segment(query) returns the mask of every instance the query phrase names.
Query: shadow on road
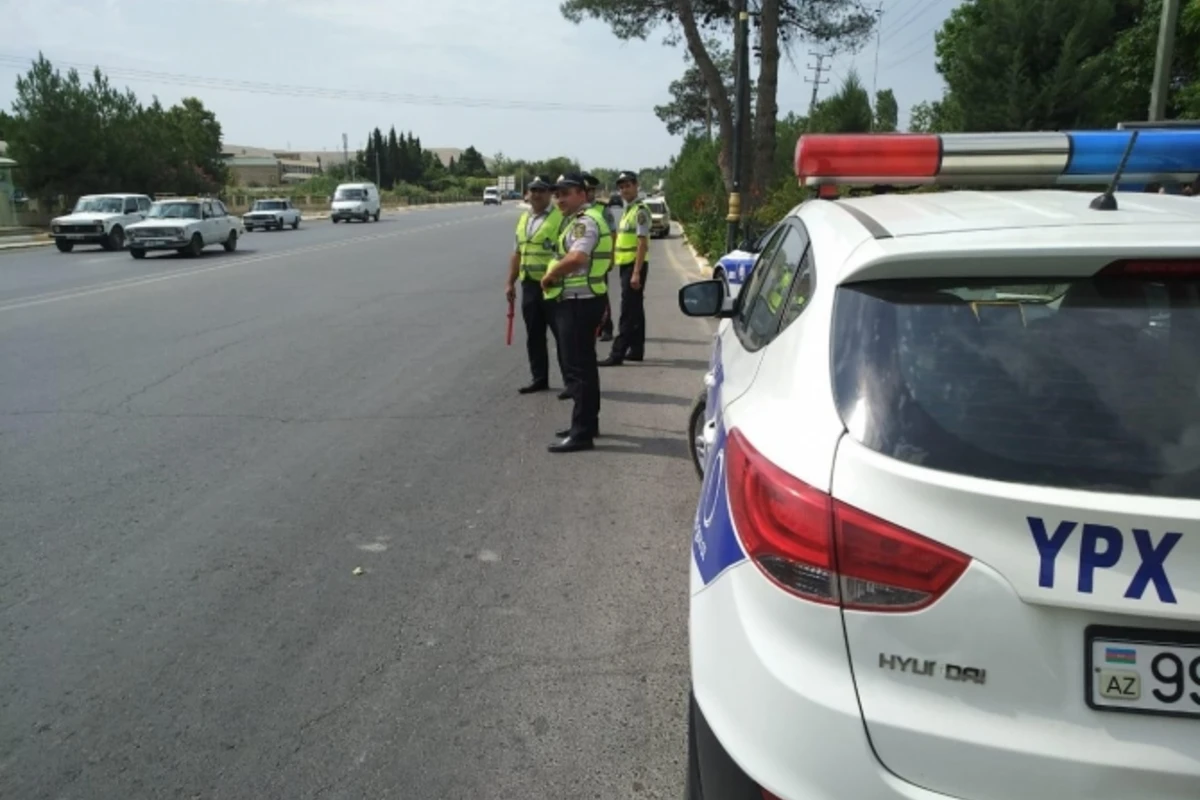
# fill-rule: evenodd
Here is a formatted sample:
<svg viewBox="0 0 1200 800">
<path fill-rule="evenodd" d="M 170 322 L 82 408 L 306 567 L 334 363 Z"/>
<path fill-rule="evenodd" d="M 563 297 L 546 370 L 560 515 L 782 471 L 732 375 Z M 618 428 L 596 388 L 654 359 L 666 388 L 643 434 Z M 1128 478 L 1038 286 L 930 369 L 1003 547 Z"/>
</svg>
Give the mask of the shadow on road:
<svg viewBox="0 0 1200 800">
<path fill-rule="evenodd" d="M 602 430 L 602 437 L 596 440 L 595 449 L 599 451 L 624 452 L 635 452 L 643 455 L 660 456 L 690 460 L 685 441 L 682 437 L 648 437 L 606 433 Z"/>
<path fill-rule="evenodd" d="M 686 359 L 688 358 L 673 359 L 646 358 L 641 364 L 641 366 L 655 366 L 699 370 L 703 371 L 708 369 L 709 363 L 708 359 Z"/>
<path fill-rule="evenodd" d="M 712 343 L 710 339 L 705 338 L 703 339 L 699 338 L 687 339 L 660 337 L 649 337 L 645 340 L 650 343 L 681 345 L 699 346 L 711 349 Z"/>
<path fill-rule="evenodd" d="M 655 405 L 671 405 L 686 407 L 692 403 L 690 399 L 676 396 L 645 392 L 614 390 L 603 390 L 601 399 L 620 402 Z"/>
</svg>

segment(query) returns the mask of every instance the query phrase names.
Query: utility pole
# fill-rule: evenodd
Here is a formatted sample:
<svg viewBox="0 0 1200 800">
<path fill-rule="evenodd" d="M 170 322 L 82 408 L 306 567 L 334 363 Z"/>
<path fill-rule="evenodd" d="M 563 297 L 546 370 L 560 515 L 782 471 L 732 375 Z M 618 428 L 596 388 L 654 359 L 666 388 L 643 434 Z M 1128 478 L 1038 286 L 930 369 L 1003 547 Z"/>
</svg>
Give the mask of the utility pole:
<svg viewBox="0 0 1200 800">
<path fill-rule="evenodd" d="M 808 69 L 815 71 L 815 79 L 805 78 L 805 82 L 812 83 L 813 87 L 810 103 L 809 111 L 810 117 L 813 112 L 817 103 L 819 86 L 829 82 L 828 78 L 822 80 L 821 75 L 825 70 L 824 59 L 831 57 L 827 54 L 821 53 L 816 53 L 817 65 L 808 65 Z"/>
<path fill-rule="evenodd" d="M 877 83 L 882 21 L 883 9 L 883 2 L 881 0 L 875 11 L 876 19 L 877 37 L 874 64 L 872 86 L 871 102 L 873 106 L 877 101 Z M 871 130 L 874 131 L 875 118 L 876 114 L 872 112 Z"/>
<path fill-rule="evenodd" d="M 349 158 L 348 151 L 348 137 L 346 133 L 342 133 L 343 151 L 345 160 L 346 172 L 351 181 L 354 177 L 353 172 L 353 167 Z"/>
<path fill-rule="evenodd" d="M 1180 4 L 1178 0 L 1164 0 L 1158 40 L 1148 120 L 1153 121 L 1162 120 L 1165 115 L 1167 99 L 1172 77 L 1173 49 Z"/>
<path fill-rule="evenodd" d="M 727 252 L 737 247 L 741 220 L 742 139 L 749 123 L 749 57 L 749 15 L 746 0 L 736 0 L 735 27 L 735 48 L 736 68 L 735 87 L 736 109 L 733 122 L 732 163 L 732 186 L 728 201 L 727 228 Z"/>
</svg>

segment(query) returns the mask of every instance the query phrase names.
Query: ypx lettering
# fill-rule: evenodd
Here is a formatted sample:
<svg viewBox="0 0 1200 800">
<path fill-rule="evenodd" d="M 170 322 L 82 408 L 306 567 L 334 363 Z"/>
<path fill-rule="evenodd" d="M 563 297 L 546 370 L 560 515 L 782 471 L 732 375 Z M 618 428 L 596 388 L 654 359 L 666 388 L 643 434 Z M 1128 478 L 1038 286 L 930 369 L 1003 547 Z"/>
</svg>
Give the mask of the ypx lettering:
<svg viewBox="0 0 1200 800">
<path fill-rule="evenodd" d="M 1115 568 L 1125 554 L 1138 559 L 1138 566 L 1124 594 L 1128 599 L 1141 599 L 1151 583 L 1161 603 L 1177 603 L 1166 569 L 1167 559 L 1183 536 L 1177 532 L 1166 532 L 1156 542 L 1149 529 L 1135 528 L 1128 532 L 1113 526 L 1064 520 L 1051 527 L 1041 517 L 1028 517 L 1027 521 L 1040 559 L 1038 585 L 1044 588 L 1055 588 L 1057 558 L 1078 530 L 1079 554 L 1076 587 L 1078 592 L 1088 594 L 1093 592 L 1096 571 Z"/>
</svg>

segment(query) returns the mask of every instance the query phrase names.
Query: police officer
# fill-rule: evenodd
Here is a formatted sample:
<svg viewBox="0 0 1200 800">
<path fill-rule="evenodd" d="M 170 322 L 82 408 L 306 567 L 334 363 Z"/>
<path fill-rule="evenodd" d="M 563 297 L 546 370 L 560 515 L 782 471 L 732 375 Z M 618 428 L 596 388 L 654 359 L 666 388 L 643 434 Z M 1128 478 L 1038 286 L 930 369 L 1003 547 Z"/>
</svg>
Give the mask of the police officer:
<svg viewBox="0 0 1200 800">
<path fill-rule="evenodd" d="M 599 363 L 600 367 L 621 365 L 625 360 L 642 361 L 644 357 L 645 337 L 644 289 L 648 270 L 648 256 L 651 216 L 646 206 L 638 199 L 639 185 L 636 173 L 625 171 L 618 174 L 617 185 L 625 205 L 616 233 L 615 242 L 615 263 L 619 270 L 621 283 L 621 304 L 618 333 L 614 340 L 609 357 Z"/>
<path fill-rule="evenodd" d="M 541 283 L 546 298 L 556 303 L 555 311 L 567 390 L 574 402 L 570 427 L 555 433 L 560 440 L 549 446 L 550 452 L 572 452 L 591 449 L 599 432 L 600 387 L 596 353 L 596 329 L 600 324 L 607 288 L 605 277 L 611 266 L 612 234 L 602 213 L 588 202 L 584 177 L 576 172 L 559 176 L 555 184 L 556 202 L 565 220 L 558 242 L 557 257 L 550 265 Z"/>
<path fill-rule="evenodd" d="M 588 202 L 601 211 L 612 230 L 616 229 L 617 221 L 612 218 L 606 203 L 597 198 L 597 192 L 599 185 L 599 180 L 590 173 L 584 171 L 583 175 L 587 191 Z M 611 310 L 610 296 L 606 291 L 605 298 L 605 305 L 601 324 L 598 330 L 599 341 L 606 342 L 613 340 L 614 325 Z M 606 275 L 606 284 L 610 283 Z"/>
<path fill-rule="evenodd" d="M 532 381 L 518 390 L 522 394 L 544 391 L 549 388 L 549 364 L 547 342 L 547 329 L 554 335 L 557 346 L 558 336 L 553 317 L 555 305 L 545 300 L 541 286 L 541 281 L 554 255 L 563 218 L 559 209 L 551 204 L 552 183 L 545 176 L 536 176 L 528 186 L 528 198 L 531 208 L 520 215 L 516 228 L 516 246 L 510 260 L 506 289 L 506 296 L 509 301 L 515 300 L 517 280 L 521 282 L 521 309 L 526 331 L 526 345 Z M 560 370 L 565 378 L 561 347 L 557 347 Z"/>
</svg>

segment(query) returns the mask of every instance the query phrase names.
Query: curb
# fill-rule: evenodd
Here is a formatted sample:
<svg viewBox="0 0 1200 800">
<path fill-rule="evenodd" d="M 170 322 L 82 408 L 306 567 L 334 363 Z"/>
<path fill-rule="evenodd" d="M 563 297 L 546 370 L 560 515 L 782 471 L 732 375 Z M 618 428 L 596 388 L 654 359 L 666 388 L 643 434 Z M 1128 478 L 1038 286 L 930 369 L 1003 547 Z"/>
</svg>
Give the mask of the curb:
<svg viewBox="0 0 1200 800">
<path fill-rule="evenodd" d="M 682 242 L 695 261 L 699 272 L 706 276 L 711 277 L 712 273 L 712 267 L 707 258 L 698 253 L 696 250 L 686 238 L 686 229 L 683 223 L 676 222 L 680 230 L 680 237 Z"/>
<path fill-rule="evenodd" d="M 43 239 L 34 239 L 22 241 L 6 243 L 0 240 L 0 251 L 26 249 L 47 246 L 53 244 L 53 240 L 48 238 Z"/>
</svg>

